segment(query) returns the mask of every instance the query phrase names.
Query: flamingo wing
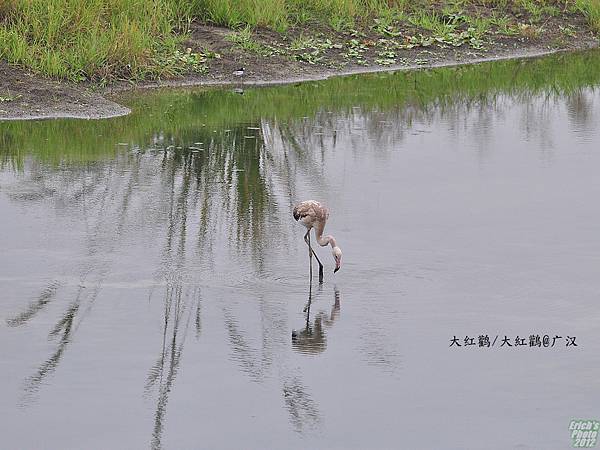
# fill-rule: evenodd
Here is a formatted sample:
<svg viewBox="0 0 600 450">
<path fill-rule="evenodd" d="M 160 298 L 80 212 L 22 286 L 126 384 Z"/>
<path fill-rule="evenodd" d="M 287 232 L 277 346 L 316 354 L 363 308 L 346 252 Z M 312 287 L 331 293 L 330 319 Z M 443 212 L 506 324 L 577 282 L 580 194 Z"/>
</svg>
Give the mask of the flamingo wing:
<svg viewBox="0 0 600 450">
<path fill-rule="evenodd" d="M 312 200 L 307 201 L 304 201 L 295 206 L 293 210 L 293 216 L 296 221 L 301 221 L 306 227 L 312 227 L 316 221 L 324 224 L 328 218 L 329 214 L 328 208 L 316 201 Z"/>
</svg>

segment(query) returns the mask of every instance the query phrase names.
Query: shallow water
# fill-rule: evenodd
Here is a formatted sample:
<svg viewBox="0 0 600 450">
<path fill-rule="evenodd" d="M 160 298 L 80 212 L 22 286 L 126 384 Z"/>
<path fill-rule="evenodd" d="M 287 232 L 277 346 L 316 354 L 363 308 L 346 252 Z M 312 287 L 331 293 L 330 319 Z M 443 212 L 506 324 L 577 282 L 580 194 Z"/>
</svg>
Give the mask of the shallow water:
<svg viewBox="0 0 600 450">
<path fill-rule="evenodd" d="M 594 52 L 439 70 L 354 77 L 266 89 L 169 91 L 130 96 L 133 116 L 102 121 L 55 121 L 0 124 L 0 415 L 2 448 L 261 448 L 560 449 L 570 447 L 569 421 L 576 418 L 600 419 L 599 225 L 600 170 L 600 54 Z M 316 249 L 325 265 L 325 283 L 309 285 L 307 248 L 290 212 L 297 201 L 311 198 L 328 203 L 331 213 L 325 232 L 334 234 L 344 253 L 342 268 L 335 276 L 329 247 Z M 529 335 L 561 336 L 553 346 L 529 347 Z M 479 335 L 490 337 L 490 347 L 479 347 Z M 466 336 L 474 337 L 474 346 L 464 346 Z M 577 346 L 566 346 L 568 336 L 576 338 Z M 514 346 L 519 335 L 528 345 Z M 454 335 L 463 346 L 451 346 Z M 513 346 L 501 345 L 505 335 Z"/>
</svg>

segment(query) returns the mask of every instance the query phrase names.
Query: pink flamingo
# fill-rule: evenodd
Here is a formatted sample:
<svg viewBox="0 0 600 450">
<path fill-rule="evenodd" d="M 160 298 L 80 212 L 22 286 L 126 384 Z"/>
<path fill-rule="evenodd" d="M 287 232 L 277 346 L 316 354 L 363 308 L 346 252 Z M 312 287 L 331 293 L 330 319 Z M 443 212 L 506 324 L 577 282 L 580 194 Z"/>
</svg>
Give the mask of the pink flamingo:
<svg viewBox="0 0 600 450">
<path fill-rule="evenodd" d="M 308 200 L 300 203 L 294 207 L 293 212 L 294 219 L 301 222 L 307 229 L 304 239 L 309 248 L 310 276 L 312 281 L 312 256 L 314 255 L 319 265 L 319 282 L 323 283 L 323 266 L 317 255 L 310 245 L 310 230 L 314 228 L 317 241 L 321 246 L 331 245 L 332 249 L 332 253 L 335 261 L 335 266 L 334 273 L 338 271 L 341 267 L 342 253 L 341 249 L 337 246 L 335 238 L 331 235 L 323 236 L 323 231 L 329 216 L 329 210 L 325 205 L 313 200 Z"/>
</svg>

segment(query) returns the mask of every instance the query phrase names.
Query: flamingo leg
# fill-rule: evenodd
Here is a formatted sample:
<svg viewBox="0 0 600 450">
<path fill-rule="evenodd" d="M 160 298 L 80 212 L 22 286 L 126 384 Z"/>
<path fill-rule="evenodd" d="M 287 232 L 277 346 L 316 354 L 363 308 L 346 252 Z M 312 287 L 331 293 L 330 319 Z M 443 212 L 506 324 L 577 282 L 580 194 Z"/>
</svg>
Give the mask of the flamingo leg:
<svg viewBox="0 0 600 450">
<path fill-rule="evenodd" d="M 311 271 L 311 280 L 312 278 L 312 255 L 314 255 L 319 265 L 319 283 L 323 283 L 323 265 L 315 252 L 310 244 L 310 230 L 309 230 L 304 237 L 305 241 L 307 244 L 309 248 L 309 255 Z"/>
<path fill-rule="evenodd" d="M 310 275 L 309 277 L 310 281 L 310 285 L 312 285 L 312 250 L 310 244 L 310 228 L 305 235 L 304 237 L 304 241 L 305 241 L 309 248 L 309 253 L 308 251 L 309 259 Z"/>
</svg>

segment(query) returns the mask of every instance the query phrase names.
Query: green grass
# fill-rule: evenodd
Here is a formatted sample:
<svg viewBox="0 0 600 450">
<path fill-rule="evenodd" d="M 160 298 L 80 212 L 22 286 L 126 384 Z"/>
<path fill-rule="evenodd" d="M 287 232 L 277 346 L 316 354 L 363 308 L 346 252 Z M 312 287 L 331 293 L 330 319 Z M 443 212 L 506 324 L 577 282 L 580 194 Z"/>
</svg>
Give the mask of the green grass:
<svg viewBox="0 0 600 450">
<path fill-rule="evenodd" d="M 138 79 L 149 77 L 162 77 L 176 74 L 187 66 L 187 59 L 177 53 L 181 39 L 175 34 L 176 27 L 183 24 L 180 14 L 190 11 L 183 0 L 0 0 L 0 56 L 10 62 L 20 64 L 45 75 L 75 80 L 92 79 L 105 79 L 119 77 Z"/>
<path fill-rule="evenodd" d="M 4 95 L 0 95 L 0 103 L 7 102 L 11 102 L 21 97 L 21 95 L 20 94 L 14 95 L 9 93 L 11 92 L 8 92 L 8 93 Z"/>
<path fill-rule="evenodd" d="M 252 27 L 265 26 L 281 32 L 294 25 L 316 22 L 325 23 L 336 31 L 346 31 L 367 24 L 376 18 L 381 22 L 376 26 L 383 30 L 392 27 L 400 19 L 410 17 L 427 29 L 439 33 L 447 29 L 448 22 L 440 18 L 450 12 L 458 14 L 468 6 L 483 6 L 500 10 L 520 10 L 528 14 L 533 24 L 542 21 L 544 17 L 556 16 L 576 5 L 576 9 L 587 17 L 590 25 L 596 32 L 600 32 L 600 0 L 551 0 L 448 0 L 441 3 L 430 0 L 420 0 L 416 2 L 405 0 L 195 0 L 190 10 L 192 15 L 206 21 L 219 25 L 237 28 L 247 25 Z M 485 25 L 480 22 L 476 26 L 480 28 Z"/>
<path fill-rule="evenodd" d="M 517 4 L 526 11 L 530 15 L 532 23 L 537 23 L 541 21 L 543 17 L 548 16 L 556 16 L 560 14 L 560 11 L 558 7 L 543 0 L 518 0 Z"/>
<path fill-rule="evenodd" d="M 226 26 L 232 28 L 237 28 L 247 25 L 254 27 L 257 26 L 267 26 L 275 29 L 279 31 L 283 31 L 288 27 L 286 1 L 284 0 L 196 0 L 191 3 L 193 3 L 192 14 L 197 17 L 215 24 Z"/>
<path fill-rule="evenodd" d="M 195 0 L 192 14 L 199 18 L 220 25 L 236 28 L 244 25 L 269 27 L 281 32 L 287 30 L 290 26 L 310 22 L 317 22 L 326 23 L 334 29 L 338 31 L 352 28 L 358 20 L 369 17 L 383 15 L 392 10 L 400 8 L 408 0 Z"/>
<path fill-rule="evenodd" d="M 442 36 L 454 31 L 456 29 L 456 25 L 445 21 L 438 12 L 420 11 L 408 17 L 409 23 L 428 31 L 436 35 Z"/>
<path fill-rule="evenodd" d="M 575 3 L 578 10 L 586 16 L 589 22 L 591 27 L 596 33 L 600 33 L 600 0 L 576 0 Z"/>
<path fill-rule="evenodd" d="M 234 44 L 238 48 L 247 52 L 250 52 L 265 56 L 269 56 L 273 54 L 273 50 L 254 39 L 251 28 L 247 26 L 239 30 L 228 35 L 225 39 Z"/>
</svg>

